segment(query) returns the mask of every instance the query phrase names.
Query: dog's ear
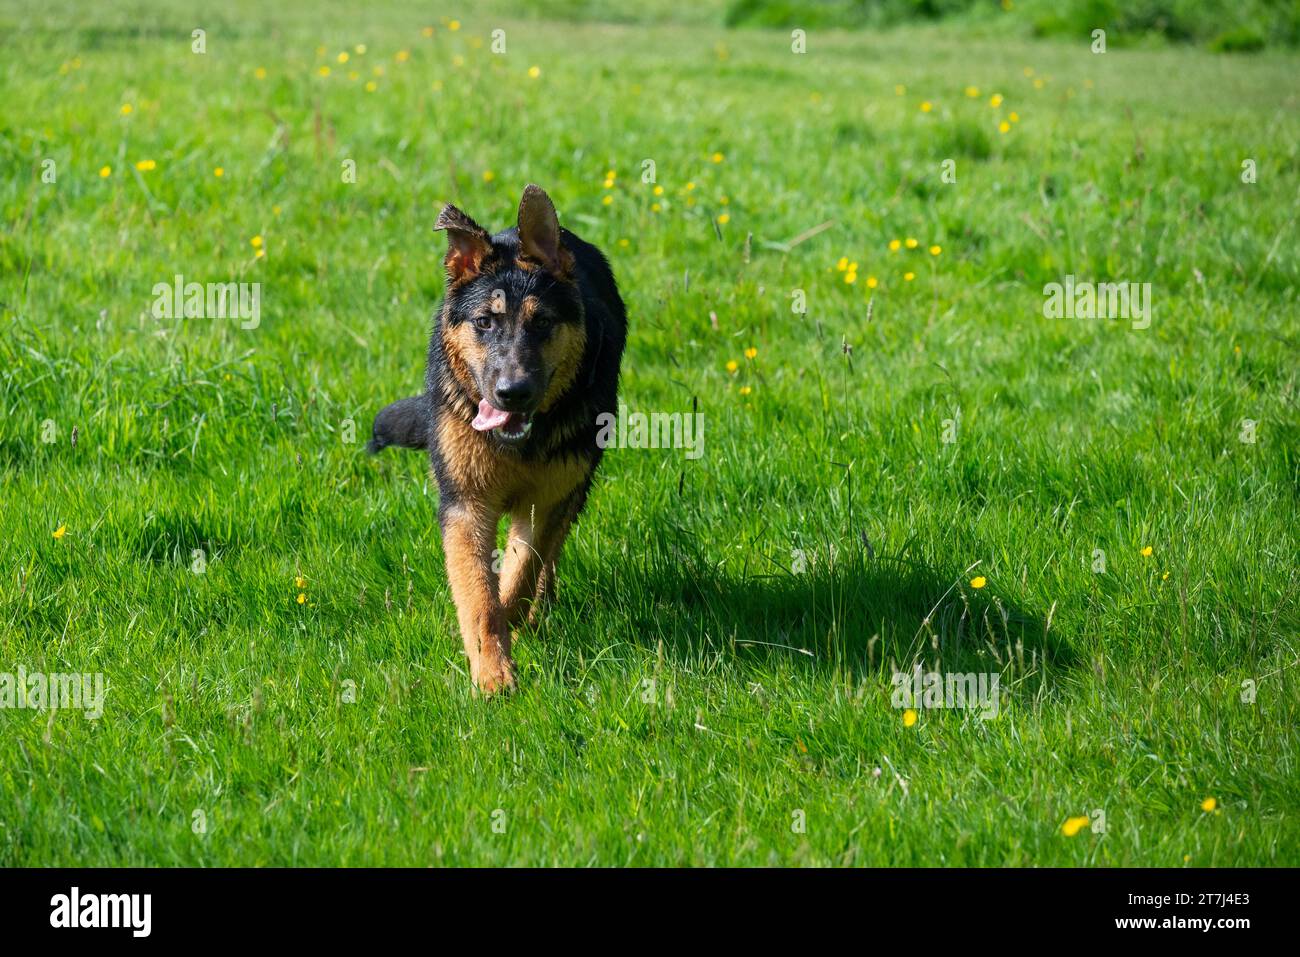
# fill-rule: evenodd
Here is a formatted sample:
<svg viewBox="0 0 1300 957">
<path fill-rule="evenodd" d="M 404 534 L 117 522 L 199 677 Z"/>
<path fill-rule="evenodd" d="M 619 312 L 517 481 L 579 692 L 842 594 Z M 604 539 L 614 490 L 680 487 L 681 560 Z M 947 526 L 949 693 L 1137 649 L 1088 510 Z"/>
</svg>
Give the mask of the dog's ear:
<svg viewBox="0 0 1300 957">
<path fill-rule="evenodd" d="M 486 257 L 491 250 L 491 242 L 489 234 L 471 218 L 453 205 L 448 204 L 441 211 L 434 226 L 435 230 L 446 230 L 448 235 L 448 250 L 444 261 L 450 280 L 457 281 L 472 278 L 478 274 Z"/>
<path fill-rule="evenodd" d="M 542 266 L 559 278 L 569 278 L 574 266 L 573 256 L 562 243 L 557 214 L 552 202 L 543 189 L 530 183 L 524 190 L 518 212 L 518 228 L 521 256 Z"/>
</svg>

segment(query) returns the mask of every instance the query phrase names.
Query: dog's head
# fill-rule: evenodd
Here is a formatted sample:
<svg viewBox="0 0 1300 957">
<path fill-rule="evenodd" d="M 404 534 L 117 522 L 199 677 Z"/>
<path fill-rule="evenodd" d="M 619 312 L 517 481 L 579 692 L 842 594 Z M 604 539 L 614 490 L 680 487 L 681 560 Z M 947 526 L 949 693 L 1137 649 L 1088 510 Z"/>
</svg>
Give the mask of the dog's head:
<svg viewBox="0 0 1300 957">
<path fill-rule="evenodd" d="M 531 184 L 524 190 L 518 213 L 517 230 L 509 230 L 493 237 L 457 207 L 448 204 L 440 213 L 435 228 L 448 232 L 448 250 L 444 261 L 449 282 L 439 330 L 449 370 L 478 406 L 472 427 L 509 446 L 525 442 L 537 414 L 545 414 L 574 383 L 586 346 L 585 315 L 576 281 L 574 257 L 564 245 L 555 209 L 546 192 Z"/>
</svg>

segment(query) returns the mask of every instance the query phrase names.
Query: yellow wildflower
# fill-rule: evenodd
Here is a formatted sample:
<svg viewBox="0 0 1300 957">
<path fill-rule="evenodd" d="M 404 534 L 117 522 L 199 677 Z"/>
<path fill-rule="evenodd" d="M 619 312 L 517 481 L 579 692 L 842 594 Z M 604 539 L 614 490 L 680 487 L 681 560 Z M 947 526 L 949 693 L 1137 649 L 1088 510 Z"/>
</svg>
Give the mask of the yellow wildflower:
<svg viewBox="0 0 1300 957">
<path fill-rule="evenodd" d="M 1068 837 L 1074 837 L 1085 827 L 1089 824 L 1089 819 L 1085 816 L 1075 816 L 1067 819 L 1062 826 L 1062 833 Z"/>
</svg>

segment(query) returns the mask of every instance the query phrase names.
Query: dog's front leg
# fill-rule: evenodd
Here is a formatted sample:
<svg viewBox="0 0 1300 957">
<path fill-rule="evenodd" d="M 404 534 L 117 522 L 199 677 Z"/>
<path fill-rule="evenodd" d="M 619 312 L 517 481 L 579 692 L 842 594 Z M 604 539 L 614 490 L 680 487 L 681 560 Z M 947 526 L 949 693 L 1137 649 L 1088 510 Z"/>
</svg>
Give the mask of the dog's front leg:
<svg viewBox="0 0 1300 957">
<path fill-rule="evenodd" d="M 541 608 L 553 589 L 556 563 L 581 500 L 572 495 L 559 503 L 544 509 L 518 510 L 513 514 L 508 546 L 500 581 L 500 599 L 508 624 L 513 627 L 526 619 L 530 624 L 536 622 Z"/>
<path fill-rule="evenodd" d="M 515 667 L 510 655 L 510 631 L 497 595 L 496 577 L 491 568 L 498 515 L 461 506 L 452 506 L 440 515 L 449 582 L 457 610 L 460 629 L 474 684 L 484 693 L 491 694 L 516 687 Z"/>
<path fill-rule="evenodd" d="M 512 627 L 522 622 L 528 614 L 533 601 L 542 564 L 537 545 L 536 510 L 513 513 L 500 579 L 500 601 L 508 625 Z M 543 512 L 541 517 L 545 519 L 547 513 Z"/>
</svg>

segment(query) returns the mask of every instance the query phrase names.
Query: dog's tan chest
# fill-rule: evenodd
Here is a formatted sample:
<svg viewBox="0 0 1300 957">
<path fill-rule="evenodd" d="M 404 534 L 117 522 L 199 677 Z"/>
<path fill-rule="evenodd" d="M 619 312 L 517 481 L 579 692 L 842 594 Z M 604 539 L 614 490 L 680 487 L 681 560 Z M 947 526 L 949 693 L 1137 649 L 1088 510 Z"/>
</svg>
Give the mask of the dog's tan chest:
<svg viewBox="0 0 1300 957">
<path fill-rule="evenodd" d="M 496 449 L 490 440 L 474 430 L 470 424 L 452 414 L 444 413 L 438 423 L 439 450 L 451 478 L 464 496 L 501 511 L 526 511 L 531 508 L 544 509 L 564 500 L 586 479 L 592 468 L 591 459 L 573 455 L 537 462 L 525 462 L 512 453 Z"/>
</svg>

